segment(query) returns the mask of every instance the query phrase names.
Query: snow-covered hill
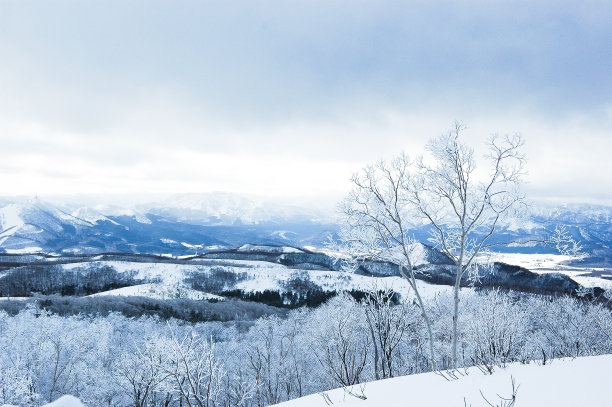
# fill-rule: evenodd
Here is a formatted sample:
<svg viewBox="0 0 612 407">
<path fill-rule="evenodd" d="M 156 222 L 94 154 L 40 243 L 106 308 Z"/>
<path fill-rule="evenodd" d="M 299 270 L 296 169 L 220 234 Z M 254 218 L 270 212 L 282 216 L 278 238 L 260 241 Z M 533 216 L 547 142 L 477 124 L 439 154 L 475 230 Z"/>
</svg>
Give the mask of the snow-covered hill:
<svg viewBox="0 0 612 407">
<path fill-rule="evenodd" d="M 314 211 L 293 207 L 261 203 L 226 194 L 210 194 L 201 196 L 183 195 L 170 198 L 162 203 L 143 204 L 132 207 L 121 207 L 110 205 L 85 206 L 78 202 L 54 204 L 36 199 L 0 199 L 0 253 L 93 253 L 116 252 L 185 255 L 223 248 L 228 248 L 247 243 L 320 244 L 335 228 L 334 224 L 323 223 L 328 219 Z"/>
<path fill-rule="evenodd" d="M 27 252 L 44 251 L 49 242 L 65 239 L 70 235 L 74 235 L 80 231 L 92 227 L 93 223 L 67 213 L 56 207 L 36 198 L 25 201 L 10 203 L 0 208 L 0 247 L 6 251 Z"/>
<path fill-rule="evenodd" d="M 154 281 L 158 283 L 148 283 L 106 291 L 95 295 L 141 296 L 162 299 L 182 298 L 197 299 L 207 299 L 220 297 L 191 289 L 188 280 L 195 275 L 212 281 L 224 277 L 216 275 L 221 270 L 225 276 L 233 275 L 224 286 L 220 286 L 220 291 L 240 290 L 246 293 L 262 292 L 266 290 L 284 292 L 291 292 L 296 284 L 307 284 L 327 292 L 347 290 L 374 290 L 386 288 L 392 288 L 405 299 L 411 299 L 413 294 L 406 280 L 398 276 L 386 277 L 372 277 L 329 270 L 302 269 L 265 261 L 203 259 L 194 264 L 150 263 L 114 261 L 105 261 L 64 264 L 60 266 L 67 272 L 72 272 L 94 268 L 100 269 L 105 268 L 112 269 L 124 274 L 131 273 L 135 279 L 149 282 Z M 451 293 L 451 287 L 443 285 L 436 285 L 418 281 L 422 297 L 431 298 L 442 292 Z"/>
<path fill-rule="evenodd" d="M 400 277 L 396 266 L 383 262 L 365 262 L 353 273 L 342 271 L 342 261 L 321 252 L 285 246 L 244 245 L 235 249 L 212 252 L 203 255 L 178 258 L 154 256 L 112 254 L 88 256 L 34 256 L 8 255 L 0 256 L 0 261 L 4 270 L 0 272 L 0 296 L 30 296 L 34 291 L 45 294 L 68 293 L 147 297 L 157 299 L 219 300 L 210 294 L 241 297 L 267 292 L 276 292 L 293 306 L 314 293 L 331 295 L 341 291 L 376 291 L 390 287 L 405 300 L 410 300 L 414 294 L 406 280 Z M 546 270 L 534 274 L 527 269 L 496 262 L 492 267 L 484 267 L 477 282 L 462 284 L 468 292 L 473 288 L 499 288 L 532 293 L 598 297 L 612 285 L 606 274 L 585 276 L 585 271 L 573 266 L 565 273 L 580 280 L 580 284 L 567 275 Z M 417 282 L 422 296 L 429 298 L 443 292 L 449 292 L 454 281 L 454 269 L 441 254 L 431 247 L 421 244 L 419 250 L 423 255 L 417 270 Z"/>
<path fill-rule="evenodd" d="M 473 406 L 471 407 L 492 406 L 542 407 L 546 406 L 563 407 L 589 406 L 594 407 L 607 407 L 611 405 L 612 392 L 609 385 L 609 371 L 612 364 L 612 355 L 597 356 L 548 361 L 544 366 L 535 362 L 527 365 L 512 364 L 504 368 L 496 368 L 492 375 L 484 374 L 476 367 L 451 373 L 447 372 L 419 374 L 366 383 L 345 389 L 337 389 L 296 399 L 276 405 L 280 407 L 326 407 L 330 405 L 352 407 L 403 407 L 407 406 L 426 407 Z M 516 399 L 515 404 L 509 404 L 513 394 L 513 379 Z"/>
</svg>

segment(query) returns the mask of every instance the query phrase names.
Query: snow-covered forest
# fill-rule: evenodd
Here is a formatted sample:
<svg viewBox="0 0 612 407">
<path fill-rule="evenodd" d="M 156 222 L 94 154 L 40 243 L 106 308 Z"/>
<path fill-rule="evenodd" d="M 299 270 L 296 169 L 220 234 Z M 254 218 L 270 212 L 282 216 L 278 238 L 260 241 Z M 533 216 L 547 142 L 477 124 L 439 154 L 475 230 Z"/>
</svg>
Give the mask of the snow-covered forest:
<svg viewBox="0 0 612 407">
<path fill-rule="evenodd" d="M 87 406 L 264 406 L 338 387 L 379 379 L 430 371 L 425 328 L 419 309 L 414 303 L 398 304 L 390 291 L 373 292 L 359 302 L 347 295 L 339 295 L 318 308 L 292 310 L 286 318 L 271 315 L 249 323 L 223 322 L 190 323 L 148 317 L 128 318 L 118 314 L 94 317 L 54 315 L 35 307 L 29 307 L 15 315 L 0 313 L 0 403 L 24 406 L 40 406 L 65 394 L 77 395 Z M 612 353 L 612 312 L 607 306 L 567 297 L 547 297 L 491 290 L 477 292 L 462 299 L 458 344 L 461 366 L 477 366 L 485 375 L 512 362 L 548 364 L 554 358 Z M 441 294 L 425 301 L 433 327 L 436 364 L 440 370 L 451 366 L 451 317 L 453 300 L 451 295 Z"/>
</svg>

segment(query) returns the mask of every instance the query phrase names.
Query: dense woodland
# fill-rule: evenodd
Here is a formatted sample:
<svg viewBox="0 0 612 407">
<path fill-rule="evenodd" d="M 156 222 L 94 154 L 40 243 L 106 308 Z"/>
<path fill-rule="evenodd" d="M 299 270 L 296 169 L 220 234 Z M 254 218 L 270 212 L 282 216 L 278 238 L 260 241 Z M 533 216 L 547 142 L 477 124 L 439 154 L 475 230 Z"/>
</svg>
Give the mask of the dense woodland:
<svg viewBox="0 0 612 407">
<path fill-rule="evenodd" d="M 315 308 L 301 308 L 247 321 L 190 323 L 156 316 L 130 317 L 114 312 L 97 315 L 61 315 L 31 304 L 13 315 L 0 311 L 0 402 L 36 407 L 63 394 L 73 394 L 92 406 L 264 406 L 315 392 L 371 380 L 430 371 L 432 364 L 428 357 L 425 329 L 420 309 L 414 304 L 397 304 L 391 292 L 379 292 L 367 295 L 358 301 L 350 295 L 340 295 Z M 467 293 L 462 300 L 459 348 L 460 366 L 477 365 L 486 374 L 509 363 L 553 363 L 552 358 L 612 353 L 612 312 L 604 305 L 567 297 L 546 297 L 495 291 Z M 441 295 L 425 303 L 432 321 L 437 368 L 444 369 L 451 365 L 451 333 L 453 298 Z"/>
</svg>

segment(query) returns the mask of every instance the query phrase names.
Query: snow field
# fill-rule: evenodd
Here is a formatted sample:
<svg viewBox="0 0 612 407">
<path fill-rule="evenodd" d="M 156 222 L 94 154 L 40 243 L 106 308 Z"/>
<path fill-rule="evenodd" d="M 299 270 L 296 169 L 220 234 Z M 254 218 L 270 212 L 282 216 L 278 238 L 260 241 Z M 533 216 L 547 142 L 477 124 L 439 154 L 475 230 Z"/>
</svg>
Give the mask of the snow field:
<svg viewBox="0 0 612 407">
<path fill-rule="evenodd" d="M 534 363 L 528 365 L 512 364 L 505 368 L 496 368 L 492 375 L 485 375 L 476 367 L 460 370 L 457 379 L 446 380 L 441 374 L 429 373 L 399 377 L 357 385 L 347 390 L 341 388 L 296 399 L 275 405 L 279 407 L 312 407 L 334 405 L 350 407 L 375 407 L 426 406 L 431 407 L 470 406 L 474 407 L 489 406 L 483 395 L 493 406 L 502 405 L 499 396 L 507 398 L 512 395 L 512 377 L 518 387 L 516 395 L 516 407 L 576 407 L 580 406 L 601 407 L 608 407 L 612 405 L 612 390 L 609 385 L 609 371 L 612 364 L 612 355 L 598 356 L 552 360 L 544 366 Z M 366 401 L 349 394 L 365 395 Z"/>
<path fill-rule="evenodd" d="M 260 261 L 225 260 L 209 259 L 204 262 L 200 258 L 197 265 L 185 264 L 128 262 L 120 261 L 101 261 L 90 263 L 74 263 L 61 266 L 66 270 L 72 270 L 80 268 L 110 266 L 120 273 L 136 271 L 135 279 L 156 280 L 160 283 L 151 283 L 118 289 L 93 295 L 119 295 L 123 296 L 136 295 L 154 298 L 177 298 L 175 295 L 184 295 L 178 298 L 204 299 L 211 298 L 211 294 L 202 293 L 187 286 L 185 279 L 192 273 L 210 274 L 212 268 L 218 267 L 246 278 L 237 282 L 234 288 L 249 292 L 262 292 L 266 290 L 286 291 L 286 284 L 294 278 L 307 279 L 326 291 L 359 290 L 376 290 L 392 288 L 405 300 L 413 300 L 414 294 L 407 281 L 400 277 L 371 277 L 337 271 L 297 269 L 278 264 Z M 452 287 L 443 285 L 433 285 L 420 281 L 416 281 L 423 298 L 432 298 L 441 293 L 452 293 Z M 470 292 L 470 288 L 463 291 Z"/>
</svg>

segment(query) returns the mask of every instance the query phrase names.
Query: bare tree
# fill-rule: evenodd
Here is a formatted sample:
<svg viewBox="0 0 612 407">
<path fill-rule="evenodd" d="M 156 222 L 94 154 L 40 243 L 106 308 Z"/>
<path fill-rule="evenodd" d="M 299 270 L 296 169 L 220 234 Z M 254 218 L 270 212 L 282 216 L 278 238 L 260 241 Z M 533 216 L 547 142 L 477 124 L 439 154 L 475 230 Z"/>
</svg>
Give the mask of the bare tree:
<svg viewBox="0 0 612 407">
<path fill-rule="evenodd" d="M 432 242 L 455 263 L 454 299 L 452 336 L 452 366 L 457 367 L 457 327 L 459 311 L 459 295 L 462 279 L 471 271 L 477 272 L 477 267 L 473 267 L 477 256 L 482 250 L 497 244 L 490 241 L 499 225 L 524 203 L 524 197 L 520 191 L 525 159 L 521 151 L 523 141 L 520 135 L 506 136 L 492 136 L 487 142 L 488 152 L 485 157 L 488 165 L 485 171 L 478 173 L 473 149 L 461 142 L 460 137 L 465 127 L 459 123 L 455 123 L 454 129 L 443 135 L 430 141 L 426 149 L 430 152 L 429 161 L 422 157 L 416 162 L 417 172 L 410 180 L 410 199 L 421 217 L 433 226 Z"/>
<path fill-rule="evenodd" d="M 499 227 L 527 207 L 521 189 L 525 160 L 522 150 L 523 142 L 521 135 L 504 136 L 494 135 L 488 139 L 484 166 L 478 169 L 473 149 L 460 140 L 465 127 L 457 122 L 451 131 L 432 140 L 427 144 L 428 156 L 412 161 L 402 153 L 389 162 L 381 161 L 368 167 L 352 178 L 353 190 L 342 203 L 343 226 L 339 234 L 341 250 L 349 255 L 349 263 L 354 270 L 363 260 L 380 260 L 397 265 L 401 276 L 407 280 L 413 290 L 428 331 L 431 365 L 435 364 L 431 324 L 415 279 L 416 243 L 408 232 L 416 226 L 430 225 L 432 233 L 430 241 L 454 262 L 452 338 L 452 366 L 457 367 L 457 330 L 461 285 L 478 276 L 478 255 L 494 246 L 534 243 L 546 244 L 565 254 L 578 254 L 580 247 L 563 227 L 557 228 L 551 237 L 542 240 L 512 241 L 502 242 L 492 239 Z"/>
<path fill-rule="evenodd" d="M 370 339 L 362 315 L 362 311 L 356 302 L 351 297 L 336 297 L 329 303 L 327 307 L 316 313 L 325 320 L 320 320 L 319 326 L 312 334 L 312 351 L 330 381 L 335 384 L 343 387 L 350 386 L 360 383 L 367 367 L 368 357 L 368 351 L 370 347 Z M 335 315 L 328 315 L 326 310 L 336 308 Z"/>
<path fill-rule="evenodd" d="M 389 162 L 382 161 L 367 167 L 360 173 L 352 176 L 353 189 L 341 204 L 342 224 L 339 234 L 339 251 L 349 256 L 345 259 L 351 271 L 356 269 L 362 261 L 377 260 L 397 265 L 400 275 L 407 281 L 414 293 L 428 332 L 430 367 L 435 370 L 436 362 L 431 324 L 415 276 L 414 251 L 418 244 L 409 234 L 409 230 L 414 226 L 411 221 L 416 218 L 410 190 L 411 181 L 410 168 L 413 164 L 407 155 L 401 154 Z"/>
<path fill-rule="evenodd" d="M 393 363 L 395 350 L 400 344 L 409 328 L 407 321 L 407 306 L 401 305 L 393 305 L 393 297 L 395 293 L 391 290 L 387 289 L 370 292 L 368 293 L 364 302 L 364 309 L 369 330 L 372 340 L 374 355 L 374 370 L 376 379 L 384 379 L 394 376 Z"/>
<path fill-rule="evenodd" d="M 155 393 L 164 393 L 165 399 L 169 402 L 164 405 L 169 404 L 172 398 L 172 392 L 166 392 L 160 391 L 160 386 L 167 378 L 167 373 L 159 366 L 165 366 L 170 360 L 166 360 L 167 350 L 159 346 L 159 342 L 154 339 L 147 339 L 141 346 L 122 353 L 118 358 L 115 364 L 113 374 L 118 378 L 118 382 L 121 389 L 130 395 L 132 405 L 135 407 L 145 407 L 151 405 L 156 405 L 150 401 L 159 395 Z"/>
<path fill-rule="evenodd" d="M 168 379 L 172 388 L 185 403 L 188 407 L 213 407 L 218 405 L 218 399 L 221 393 L 220 385 L 226 373 L 223 366 L 215 355 L 215 343 L 197 335 L 194 331 L 188 332 L 180 339 L 170 327 L 171 337 L 165 341 L 167 346 L 169 363 L 160 366 Z"/>
</svg>

